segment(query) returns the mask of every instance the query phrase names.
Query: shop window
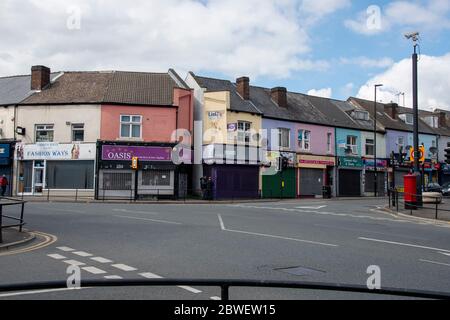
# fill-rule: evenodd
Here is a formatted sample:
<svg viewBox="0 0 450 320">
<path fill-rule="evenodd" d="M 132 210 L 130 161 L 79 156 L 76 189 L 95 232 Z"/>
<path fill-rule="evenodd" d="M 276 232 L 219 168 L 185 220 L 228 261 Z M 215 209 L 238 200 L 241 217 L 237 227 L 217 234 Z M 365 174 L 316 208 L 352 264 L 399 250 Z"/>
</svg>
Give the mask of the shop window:
<svg viewBox="0 0 450 320">
<path fill-rule="evenodd" d="M 237 130 L 238 128 L 237 134 L 237 138 L 238 142 L 245 143 L 249 143 L 250 141 L 250 134 L 251 124 L 250 122 L 242 121 L 238 121 Z"/>
<path fill-rule="evenodd" d="M 278 143 L 280 148 L 289 149 L 290 147 L 290 129 L 284 128 L 279 128 L 278 131 Z"/>
<path fill-rule="evenodd" d="M 93 189 L 94 171 L 94 161 L 47 161 L 46 174 L 46 186 L 50 189 Z"/>
<path fill-rule="evenodd" d="M 36 125 L 35 130 L 35 141 L 38 142 L 53 142 L 54 138 L 54 125 Z"/>
<path fill-rule="evenodd" d="M 142 116 L 132 115 L 121 115 L 120 118 L 120 137 L 123 138 L 141 138 L 141 136 Z"/>
<path fill-rule="evenodd" d="M 301 150 L 308 151 L 310 150 L 310 141 L 311 131 L 307 130 L 300 129 L 299 131 L 298 129 L 298 145 Z"/>
<path fill-rule="evenodd" d="M 365 142 L 365 155 L 373 156 L 374 154 L 374 140 L 372 139 L 366 139 Z"/>
<path fill-rule="evenodd" d="M 72 124 L 72 141 L 75 142 L 83 142 L 84 140 L 84 124 Z"/>
<path fill-rule="evenodd" d="M 170 174 L 170 170 L 151 170 L 149 171 L 143 171 L 142 174 L 142 185 L 145 186 L 170 186 L 171 184 Z"/>
</svg>

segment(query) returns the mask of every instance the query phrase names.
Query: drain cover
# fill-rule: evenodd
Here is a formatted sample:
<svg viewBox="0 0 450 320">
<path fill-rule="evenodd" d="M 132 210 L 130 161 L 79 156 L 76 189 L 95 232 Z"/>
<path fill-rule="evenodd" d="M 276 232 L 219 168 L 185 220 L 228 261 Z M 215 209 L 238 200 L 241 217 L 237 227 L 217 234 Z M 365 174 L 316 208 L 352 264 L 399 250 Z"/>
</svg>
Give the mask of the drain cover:
<svg viewBox="0 0 450 320">
<path fill-rule="evenodd" d="M 288 273 L 293 275 L 302 276 L 310 275 L 321 274 L 325 273 L 325 271 L 309 268 L 304 267 L 300 266 L 294 266 L 296 267 L 280 268 L 274 269 L 274 270 L 283 272 Z"/>
</svg>

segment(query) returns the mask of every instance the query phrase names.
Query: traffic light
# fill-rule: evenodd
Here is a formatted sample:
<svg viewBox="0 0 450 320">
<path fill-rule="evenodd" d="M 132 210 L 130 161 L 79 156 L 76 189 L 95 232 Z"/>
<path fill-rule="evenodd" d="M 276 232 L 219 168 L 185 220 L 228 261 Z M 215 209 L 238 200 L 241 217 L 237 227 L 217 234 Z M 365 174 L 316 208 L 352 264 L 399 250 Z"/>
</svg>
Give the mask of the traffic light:
<svg viewBox="0 0 450 320">
<path fill-rule="evenodd" d="M 448 164 L 450 164 L 450 148 L 446 148 L 445 151 L 445 162 Z"/>
<path fill-rule="evenodd" d="M 131 166 L 133 170 L 137 170 L 138 168 L 138 157 L 134 157 L 132 158 L 132 162 Z"/>
<path fill-rule="evenodd" d="M 288 164 L 289 164 L 288 158 L 284 157 L 282 157 L 282 170 L 284 170 L 288 168 Z"/>
</svg>

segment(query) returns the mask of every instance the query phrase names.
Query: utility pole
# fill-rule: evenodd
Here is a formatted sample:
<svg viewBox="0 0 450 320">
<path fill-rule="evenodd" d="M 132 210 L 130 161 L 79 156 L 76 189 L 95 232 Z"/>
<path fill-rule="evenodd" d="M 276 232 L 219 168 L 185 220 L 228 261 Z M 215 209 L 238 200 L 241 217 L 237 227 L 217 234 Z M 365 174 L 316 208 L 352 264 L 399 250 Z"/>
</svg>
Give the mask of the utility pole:
<svg viewBox="0 0 450 320">
<path fill-rule="evenodd" d="M 373 130 L 374 138 L 374 171 L 375 169 L 374 178 L 374 193 L 375 197 L 377 197 L 378 189 L 377 191 L 378 183 L 377 162 L 377 138 L 376 134 L 377 124 L 377 88 L 383 86 L 382 84 L 376 84 L 374 87 L 375 94 L 374 95 L 374 126 Z"/>
</svg>

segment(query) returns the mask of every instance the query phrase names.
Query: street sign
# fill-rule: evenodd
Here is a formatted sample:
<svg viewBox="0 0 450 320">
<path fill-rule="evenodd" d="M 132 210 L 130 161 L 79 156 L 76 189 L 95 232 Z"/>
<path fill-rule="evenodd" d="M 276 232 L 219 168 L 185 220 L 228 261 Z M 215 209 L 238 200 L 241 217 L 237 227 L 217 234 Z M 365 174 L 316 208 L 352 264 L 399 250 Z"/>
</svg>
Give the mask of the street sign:
<svg viewBox="0 0 450 320">
<path fill-rule="evenodd" d="M 425 147 L 422 145 L 423 146 L 419 146 L 419 161 L 420 163 L 424 163 L 425 159 Z M 411 147 L 409 153 L 409 157 L 411 162 L 414 162 L 414 149 L 415 148 Z"/>
</svg>

